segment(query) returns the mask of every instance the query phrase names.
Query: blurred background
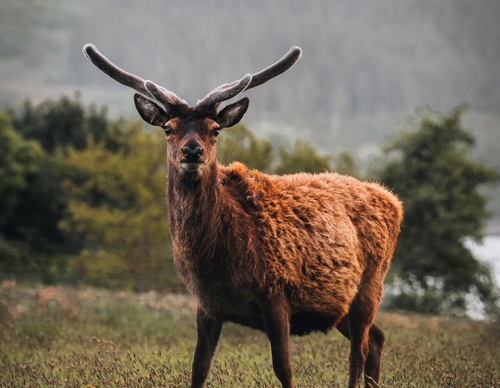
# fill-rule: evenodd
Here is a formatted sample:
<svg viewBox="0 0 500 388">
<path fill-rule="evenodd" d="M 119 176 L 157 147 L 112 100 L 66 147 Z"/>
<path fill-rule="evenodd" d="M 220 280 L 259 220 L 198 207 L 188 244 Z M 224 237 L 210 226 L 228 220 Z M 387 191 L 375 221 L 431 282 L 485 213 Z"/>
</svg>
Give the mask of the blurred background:
<svg viewBox="0 0 500 388">
<path fill-rule="evenodd" d="M 500 167 L 500 2 L 493 0 L 415 0 L 275 1 L 183 0 L 87 0 L 1 0 L 0 5 L 0 214 L 0 278 L 34 282 L 82 284 L 138 291 L 182 292 L 173 270 L 166 217 L 163 135 L 139 121 L 132 102 L 132 92 L 103 75 L 82 54 L 82 46 L 90 41 L 113 62 L 130 72 L 163 85 L 193 105 L 214 87 L 270 65 L 296 44 L 303 49 L 303 58 L 287 74 L 247 93 L 251 100 L 243 125 L 223 133 L 219 150 L 222 163 L 238 160 L 270 173 L 333 170 L 383 182 L 404 199 L 407 214 L 403 233 L 389 281 L 393 297 L 387 300 L 398 308 L 437 313 L 450 312 L 481 317 L 498 309 L 498 286 L 500 279 L 500 192 L 498 182 Z M 470 312 L 470 306 L 480 304 L 479 311 Z"/>
</svg>

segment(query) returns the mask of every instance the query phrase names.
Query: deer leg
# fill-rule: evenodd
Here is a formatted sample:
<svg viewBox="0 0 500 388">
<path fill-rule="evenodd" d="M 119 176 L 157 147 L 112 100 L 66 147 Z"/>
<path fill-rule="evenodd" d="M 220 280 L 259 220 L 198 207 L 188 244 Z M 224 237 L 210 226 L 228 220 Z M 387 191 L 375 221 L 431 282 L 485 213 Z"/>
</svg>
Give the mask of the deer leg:
<svg viewBox="0 0 500 388">
<path fill-rule="evenodd" d="M 219 338 L 223 323 L 222 319 L 216 318 L 209 315 L 200 307 L 198 307 L 197 314 L 197 328 L 198 336 L 192 368 L 192 388 L 202 388 L 208 375 L 211 364 Z"/>
<path fill-rule="evenodd" d="M 349 355 L 349 387 L 354 388 L 358 386 L 362 374 L 368 372 L 372 374 L 375 369 L 379 369 L 380 363 L 380 357 L 381 349 L 379 352 L 376 342 L 382 338 L 380 329 L 376 328 L 372 330 L 373 320 L 377 308 L 380 303 L 380 299 L 375 298 L 373 293 L 369 295 L 360 293 L 353 302 L 347 318 L 349 325 L 349 335 L 351 343 L 351 351 Z M 365 386 L 368 387 L 378 384 L 378 376 L 373 377 L 369 375 L 365 380 Z M 370 337 L 373 336 L 373 353 L 366 367 L 370 351 Z M 377 381 L 373 378 L 377 378 Z"/>
<path fill-rule="evenodd" d="M 350 319 L 349 324 L 351 339 L 351 346 L 349 360 L 349 388 L 356 388 L 362 375 L 369 350 L 369 336 L 368 327 L 365 323 Z"/>
<path fill-rule="evenodd" d="M 382 352 L 385 340 L 385 336 L 382 330 L 372 323 L 369 333 L 369 351 L 368 356 L 366 360 L 364 371 L 365 371 L 365 388 L 378 387 L 380 379 L 380 372 L 381 360 Z"/>
<path fill-rule="evenodd" d="M 266 333 L 270 341 L 274 371 L 281 383 L 283 388 L 293 388 L 292 365 L 289 347 L 289 338 L 290 328 L 288 303 L 282 295 L 269 298 L 260 304 Z"/>
<path fill-rule="evenodd" d="M 369 331 L 369 350 L 364 369 L 365 375 L 365 387 L 370 388 L 377 387 L 380 379 L 380 374 L 381 356 L 385 339 L 384 332 L 373 323 Z M 337 326 L 338 331 L 350 341 L 349 324 L 348 319 L 344 318 Z"/>
</svg>

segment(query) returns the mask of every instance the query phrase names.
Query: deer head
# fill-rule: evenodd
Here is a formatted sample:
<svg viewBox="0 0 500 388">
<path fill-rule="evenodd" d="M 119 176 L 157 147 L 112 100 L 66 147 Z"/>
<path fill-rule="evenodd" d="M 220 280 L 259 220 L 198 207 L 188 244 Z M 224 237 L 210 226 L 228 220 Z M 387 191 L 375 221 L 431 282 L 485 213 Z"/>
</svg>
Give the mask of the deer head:
<svg viewBox="0 0 500 388">
<path fill-rule="evenodd" d="M 286 55 L 274 64 L 253 75 L 248 74 L 236 81 L 218 86 L 210 92 L 192 108 L 174 93 L 154 83 L 127 72 L 115 65 L 99 52 L 93 44 L 86 44 L 83 49 L 84 53 L 91 62 L 98 68 L 116 81 L 133 89 L 137 92 L 134 96 L 135 107 L 144 121 L 152 125 L 161 127 L 165 133 L 167 141 L 167 152 L 169 165 L 176 168 L 181 173 L 200 177 L 206 166 L 217 164 L 215 147 L 220 130 L 233 126 L 241 120 L 249 105 L 249 98 L 244 98 L 223 108 L 219 109 L 222 102 L 229 100 L 244 91 L 260 85 L 290 69 L 300 59 L 301 49 L 293 46 Z"/>
</svg>

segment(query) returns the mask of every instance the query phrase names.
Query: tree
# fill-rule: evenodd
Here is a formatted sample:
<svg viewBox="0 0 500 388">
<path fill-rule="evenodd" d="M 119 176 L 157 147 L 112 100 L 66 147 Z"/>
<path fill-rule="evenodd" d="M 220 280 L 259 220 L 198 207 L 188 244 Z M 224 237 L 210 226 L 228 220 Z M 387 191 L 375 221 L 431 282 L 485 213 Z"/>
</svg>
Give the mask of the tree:
<svg viewBox="0 0 500 388">
<path fill-rule="evenodd" d="M 385 148 L 386 158 L 379 174 L 380 180 L 393 189 L 404 202 L 405 220 L 393 263 L 393 273 L 404 283 L 403 292 L 393 302 L 403 307 L 436 313 L 451 309 L 464 312 L 466 305 L 466 295 L 472 293 L 479 297 L 489 310 L 494 310 L 497 297 L 491 274 L 487 268 L 475 258 L 465 244 L 468 238 L 478 241 L 482 238 L 487 217 L 486 200 L 480 189 L 483 185 L 496 182 L 500 176 L 492 169 L 471 159 L 471 150 L 474 144 L 474 137 L 462 127 L 461 117 L 466 108 L 458 107 L 449 114 L 442 114 L 426 110 L 418 111 L 418 117 L 412 127 L 402 132 Z"/>
<path fill-rule="evenodd" d="M 12 211 L 18 203 L 18 193 L 28 185 L 29 177 L 34 174 L 39 170 L 39 161 L 43 158 L 44 153 L 39 144 L 34 141 L 26 141 L 14 130 L 9 116 L 3 111 L 0 115 L 0 200 L 3 209 L 0 218 L 0 226 L 4 226 L 7 222 Z"/>
<path fill-rule="evenodd" d="M 65 184 L 71 199 L 69 203 L 69 216 L 63 223 L 64 230 L 74 230 L 83 236 L 84 246 L 80 253 L 71 259 L 69 270 L 72 276 L 89 284 L 117 288 L 125 288 L 141 291 L 153 289 L 179 291 L 181 287 L 174 270 L 171 252 L 165 201 L 165 150 L 164 141 L 161 131 L 144 131 L 141 122 L 125 123 L 122 132 L 114 134 L 114 141 L 121 146 L 113 151 L 108 150 L 103 142 L 96 142 L 90 137 L 84 150 L 68 149 L 67 162 L 76 172 Z"/>
<path fill-rule="evenodd" d="M 244 164 L 248 167 L 257 169 L 261 171 L 268 171 L 272 168 L 275 157 L 273 153 L 273 147 L 271 142 L 264 139 L 260 139 L 243 124 L 240 123 L 232 128 L 224 130 L 221 136 L 219 143 L 217 147 L 218 151 L 218 156 L 220 163 L 226 165 L 234 161 L 238 161 Z"/>
<path fill-rule="evenodd" d="M 112 126 L 107 117 L 107 112 L 105 108 L 98 109 L 94 106 L 86 107 L 80 102 L 78 93 L 73 99 L 65 96 L 56 101 L 46 100 L 35 106 L 28 100 L 23 103 L 22 108 L 10 112 L 14 126 L 23 138 L 37 140 L 48 153 L 70 146 L 79 149 L 86 148 L 86 141 L 89 134 L 98 141 L 107 139 L 109 130 Z"/>
<path fill-rule="evenodd" d="M 0 202 L 1 206 L 0 217 L 0 255 L 2 259 L 0 263 L 0 273 L 10 274 L 20 267 L 23 256 L 24 246 L 17 229 L 13 227 L 16 209 L 20 204 L 20 195 L 29 186 L 30 182 L 40 169 L 40 162 L 44 157 L 44 152 L 37 142 L 24 140 L 14 129 L 7 113 L 3 112 L 0 115 Z"/>
<path fill-rule="evenodd" d="M 338 155 L 333 158 L 334 164 L 333 170 L 341 174 L 350 175 L 356 177 L 360 177 L 360 169 L 353 156 L 346 150 L 342 150 Z"/>
<path fill-rule="evenodd" d="M 267 173 L 286 174 L 301 172 L 308 172 L 315 173 L 333 170 L 343 174 L 359 176 L 359 167 L 350 153 L 344 150 L 335 157 L 328 155 L 320 155 L 311 143 L 302 139 L 297 139 L 294 144 L 292 150 L 288 150 L 284 145 L 280 146 L 278 158 L 274 155 L 274 145 L 268 140 L 259 138 L 247 127 L 241 123 L 232 128 L 225 130 L 218 143 L 218 157 L 220 162 L 225 165 L 237 160 L 250 168 L 254 168 Z"/>
<path fill-rule="evenodd" d="M 333 158 L 329 155 L 319 155 L 310 142 L 302 139 L 297 139 L 294 144 L 290 152 L 283 144 L 279 149 L 280 161 L 279 165 L 275 169 L 276 174 L 290 174 L 300 172 L 306 172 L 315 173 L 328 171 L 330 168 L 330 163 Z"/>
<path fill-rule="evenodd" d="M 94 106 L 86 107 L 81 104 L 78 95 L 74 98 L 62 97 L 56 101 L 47 100 L 35 106 L 28 100 L 18 109 L 12 109 L 7 112 L 17 137 L 27 144 L 35 144 L 43 155 L 37 159 L 36 166 L 25 184 L 15 192 L 15 203 L 8 206 L 9 222 L 5 223 L 2 233 L 5 242 L 23 247 L 18 267 L 9 269 L 19 276 L 24 277 L 33 275 L 46 282 L 53 282 L 61 275 L 60 270 L 64 261 L 64 256 L 78 251 L 81 247 L 81 239 L 71 230 L 61 231 L 60 224 L 68 210 L 68 194 L 63 185 L 64 179 L 71 174 L 71 167 L 65 162 L 65 154 L 67 147 L 85 149 L 88 135 L 105 143 L 110 150 L 116 147 L 109 134 L 118 131 L 118 121 L 112 122 L 108 120 L 105 108 L 98 109 Z M 10 160 L 5 160 L 5 168 L 14 168 L 16 164 Z"/>
</svg>

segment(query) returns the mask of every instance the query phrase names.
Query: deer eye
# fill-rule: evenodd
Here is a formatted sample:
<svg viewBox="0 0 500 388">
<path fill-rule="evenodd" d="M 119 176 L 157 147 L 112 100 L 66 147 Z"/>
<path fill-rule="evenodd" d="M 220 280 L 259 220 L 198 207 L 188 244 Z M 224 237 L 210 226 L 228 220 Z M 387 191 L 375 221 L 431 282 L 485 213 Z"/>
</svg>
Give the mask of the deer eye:
<svg viewBox="0 0 500 388">
<path fill-rule="evenodd" d="M 163 129 L 166 136 L 170 136 L 173 132 L 173 128 L 169 125 L 167 123 L 164 127 L 163 125 Z"/>
<path fill-rule="evenodd" d="M 213 129 L 211 132 L 211 134 L 215 137 L 217 137 L 220 133 L 220 129 L 216 128 L 217 129 Z"/>
</svg>

